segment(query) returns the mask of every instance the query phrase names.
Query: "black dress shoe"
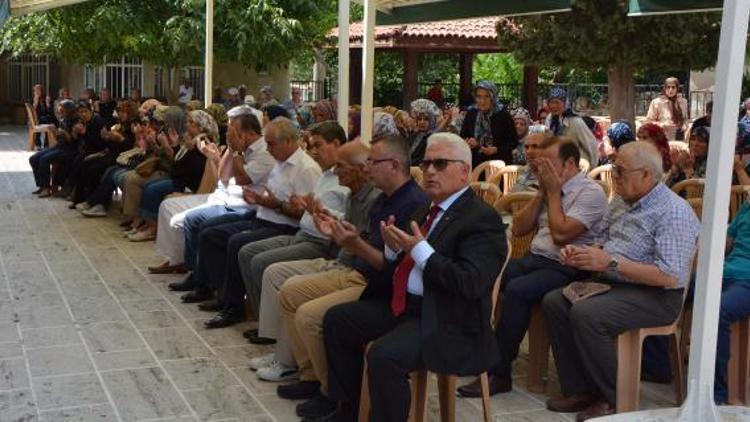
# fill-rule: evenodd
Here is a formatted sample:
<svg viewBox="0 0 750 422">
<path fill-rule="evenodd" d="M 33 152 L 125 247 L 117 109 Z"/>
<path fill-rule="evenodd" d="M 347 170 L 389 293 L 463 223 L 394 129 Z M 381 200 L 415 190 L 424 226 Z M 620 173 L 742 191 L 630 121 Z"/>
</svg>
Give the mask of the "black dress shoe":
<svg viewBox="0 0 750 422">
<path fill-rule="evenodd" d="M 192 273 L 179 282 L 175 282 L 168 284 L 169 290 L 174 291 L 190 291 L 196 288 L 198 284 L 193 277 Z"/>
<path fill-rule="evenodd" d="M 221 311 L 222 308 L 218 301 L 209 301 L 198 304 L 198 308 L 199 310 L 207 312 L 217 312 Z"/>
<path fill-rule="evenodd" d="M 183 295 L 181 299 L 183 303 L 198 303 L 206 301 L 213 298 L 213 294 L 208 288 L 199 287 L 194 290 Z"/>
<path fill-rule="evenodd" d="M 258 333 L 258 329 L 250 329 L 243 332 L 243 336 L 247 339 L 251 338 L 252 337 L 257 337 Z"/>
<path fill-rule="evenodd" d="M 240 311 L 234 309 L 228 308 L 223 310 L 213 318 L 204 322 L 204 327 L 208 329 L 221 328 L 230 326 L 240 322 L 244 320 L 244 317 Z"/>
<path fill-rule="evenodd" d="M 512 391 L 512 381 L 510 376 L 501 376 L 489 374 L 488 377 L 489 391 L 489 395 L 494 395 L 500 393 L 506 393 Z M 458 395 L 464 397 L 481 397 L 482 395 L 480 378 L 479 377 L 472 382 L 458 388 Z"/>
<path fill-rule="evenodd" d="M 338 406 L 337 402 L 328 398 L 318 391 L 314 397 L 304 402 L 297 405 L 295 410 L 297 415 L 303 418 L 309 418 L 311 419 L 322 418 L 332 414 L 337 410 Z"/>
<path fill-rule="evenodd" d="M 300 381 L 295 383 L 277 386 L 277 395 L 282 398 L 290 400 L 305 400 L 313 398 L 317 394 L 319 394 L 321 383 L 317 381 Z"/>
<path fill-rule="evenodd" d="M 272 345 L 276 343 L 277 342 L 275 339 L 263 337 L 259 336 L 256 332 L 256 334 L 247 338 L 250 344 L 259 345 Z"/>
</svg>

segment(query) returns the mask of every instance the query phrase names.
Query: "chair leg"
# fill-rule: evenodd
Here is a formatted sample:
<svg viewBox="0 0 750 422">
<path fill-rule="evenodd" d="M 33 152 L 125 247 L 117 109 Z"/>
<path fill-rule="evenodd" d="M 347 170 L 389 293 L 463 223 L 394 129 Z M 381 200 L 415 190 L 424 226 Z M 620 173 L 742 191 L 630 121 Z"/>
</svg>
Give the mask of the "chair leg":
<svg viewBox="0 0 750 422">
<path fill-rule="evenodd" d="M 489 389 L 488 376 L 487 372 L 483 372 L 480 376 L 481 385 L 482 393 L 482 402 L 484 422 L 491 422 L 491 411 Z"/>
<path fill-rule="evenodd" d="M 364 361 L 361 390 L 359 410 L 358 417 L 358 422 L 368 422 L 371 407 L 369 390 L 368 379 L 367 361 L 365 357 Z"/>
<path fill-rule="evenodd" d="M 675 389 L 676 401 L 677 406 L 681 406 L 684 400 L 683 364 L 682 357 L 682 353 L 680 349 L 680 337 L 678 333 L 675 333 L 670 336 L 670 346 L 672 350 L 672 359 L 673 381 Z"/>
<path fill-rule="evenodd" d="M 428 370 L 420 370 L 418 371 L 412 372 L 411 376 L 412 392 L 412 400 L 409 420 L 412 422 L 424 422 L 426 416 L 427 394 L 427 384 Z"/>
<path fill-rule="evenodd" d="M 543 313 L 540 306 L 536 305 L 532 310 L 528 331 L 528 341 L 529 355 L 527 385 L 527 389 L 531 392 L 540 394 L 546 392 L 546 384 L 545 380 L 548 373 L 549 341 L 547 336 Z"/>
<path fill-rule="evenodd" d="M 35 149 L 34 135 L 35 133 L 33 129 L 34 128 L 29 128 L 28 131 L 27 149 L 30 151 L 34 151 Z"/>
<path fill-rule="evenodd" d="M 441 422 L 455 422 L 456 383 L 456 376 L 443 374 L 438 374 L 438 384 Z"/>
<path fill-rule="evenodd" d="M 616 409 L 617 413 L 621 413 L 638 410 L 639 404 L 640 373 L 641 365 L 641 356 L 642 340 L 640 334 L 640 330 L 634 329 L 620 334 L 617 339 L 617 361 L 618 365 L 617 370 L 617 398 Z"/>
<path fill-rule="evenodd" d="M 741 329 L 740 322 L 736 322 L 731 325 L 730 346 L 730 358 L 728 363 L 727 372 L 728 403 L 731 405 L 738 405 L 742 404 L 740 397 L 740 386 L 743 382 L 742 377 L 740 373 L 741 363 L 740 364 L 741 342 Z M 745 378 L 744 383 L 747 383 Z"/>
<path fill-rule="evenodd" d="M 682 358 L 686 359 L 689 353 L 689 348 L 690 334 L 692 322 L 692 307 L 686 306 L 683 311 L 681 324 L 680 325 L 681 334 L 680 335 L 680 347 Z M 683 360 L 683 364 L 685 363 Z"/>
<path fill-rule="evenodd" d="M 746 318 L 740 322 L 740 336 L 741 340 L 739 354 L 739 369 L 740 381 L 738 393 L 739 398 L 743 406 L 747 404 L 748 396 L 748 378 L 750 375 L 750 318 Z"/>
</svg>

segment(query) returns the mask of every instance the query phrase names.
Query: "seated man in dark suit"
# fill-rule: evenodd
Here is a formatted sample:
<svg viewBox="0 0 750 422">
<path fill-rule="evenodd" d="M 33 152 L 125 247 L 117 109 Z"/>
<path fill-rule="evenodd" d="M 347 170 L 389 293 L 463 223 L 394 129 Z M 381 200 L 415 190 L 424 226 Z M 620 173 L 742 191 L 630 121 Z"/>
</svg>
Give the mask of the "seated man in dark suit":
<svg viewBox="0 0 750 422">
<path fill-rule="evenodd" d="M 398 229 L 391 220 L 381 223 L 381 232 L 386 243 L 385 255 L 389 262 L 378 276 L 368 278 L 366 287 L 359 301 L 335 306 L 325 315 L 323 327 L 329 373 L 329 397 L 340 402 L 335 420 L 351 421 L 356 420 L 365 345 L 374 340 L 367 357 L 369 384 L 372 403 L 371 420 L 392 422 L 407 421 L 410 404 L 409 372 L 419 368 L 464 376 L 483 372 L 493 364 L 497 353 L 490 322 L 492 288 L 507 253 L 505 229 L 498 214 L 475 195 L 468 186 L 471 169 L 471 153 L 466 143 L 454 134 L 440 133 L 431 136 L 421 166 L 424 173 L 424 189 L 433 204 L 417 211 L 409 232 Z"/>
</svg>

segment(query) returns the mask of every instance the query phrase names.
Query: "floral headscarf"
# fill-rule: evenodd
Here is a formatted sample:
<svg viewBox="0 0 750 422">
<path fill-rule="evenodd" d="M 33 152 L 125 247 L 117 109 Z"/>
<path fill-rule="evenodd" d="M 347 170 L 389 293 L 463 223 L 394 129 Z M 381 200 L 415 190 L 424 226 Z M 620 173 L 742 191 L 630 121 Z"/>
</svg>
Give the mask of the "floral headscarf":
<svg viewBox="0 0 750 422">
<path fill-rule="evenodd" d="M 428 116 L 429 122 L 429 127 L 428 131 L 433 132 L 437 128 L 437 124 L 438 120 L 441 116 L 440 110 L 436 104 L 432 101 L 427 99 L 417 99 L 410 104 L 410 108 L 413 116 L 424 115 Z"/>
<path fill-rule="evenodd" d="M 525 121 L 528 127 L 531 123 L 531 116 L 528 110 L 523 107 L 517 107 L 511 111 L 511 115 L 514 120 L 517 119 L 521 119 Z"/>
<path fill-rule="evenodd" d="M 197 124 L 200 128 L 201 132 L 208 135 L 217 143 L 219 138 L 218 130 L 218 126 L 216 122 L 212 116 L 206 112 L 202 110 L 194 110 L 189 112 L 189 116 L 191 120 Z"/>
<path fill-rule="evenodd" d="M 611 146 L 617 150 L 623 145 L 634 140 L 636 138 L 631 125 L 627 120 L 618 120 L 611 124 L 607 131 L 607 135 L 609 139 Z"/>
<path fill-rule="evenodd" d="M 314 107 L 315 113 L 320 113 L 326 117 L 322 121 L 333 120 L 337 120 L 337 104 L 329 99 L 324 99 L 317 102 Z"/>
<path fill-rule="evenodd" d="M 393 116 L 384 112 L 380 111 L 374 113 L 373 122 L 373 126 L 372 130 L 373 132 L 372 139 L 375 140 L 391 135 L 398 135 L 400 134 L 398 130 Z"/>
<path fill-rule="evenodd" d="M 196 100 L 192 100 L 188 102 L 187 102 L 185 107 L 188 112 L 194 111 L 197 110 L 203 110 L 204 108 L 204 104 L 202 101 Z"/>
<path fill-rule="evenodd" d="M 164 122 L 165 127 L 168 129 L 174 129 L 178 134 L 182 134 L 186 132 L 187 115 L 180 107 L 174 106 L 158 106 L 153 114 L 155 118 Z"/>
<path fill-rule="evenodd" d="M 497 89 L 494 83 L 484 80 L 478 82 L 473 91 L 475 92 L 480 89 L 487 91 L 490 95 L 491 99 L 491 108 L 487 111 L 478 110 L 474 131 L 474 138 L 482 145 L 491 145 L 493 137 L 491 127 L 491 119 L 494 114 L 503 109 L 503 106 L 498 102 Z"/>
<path fill-rule="evenodd" d="M 205 111 L 213 117 L 216 122 L 218 126 L 226 126 L 228 123 L 228 118 L 227 111 L 224 105 L 219 103 L 211 103 Z"/>
</svg>

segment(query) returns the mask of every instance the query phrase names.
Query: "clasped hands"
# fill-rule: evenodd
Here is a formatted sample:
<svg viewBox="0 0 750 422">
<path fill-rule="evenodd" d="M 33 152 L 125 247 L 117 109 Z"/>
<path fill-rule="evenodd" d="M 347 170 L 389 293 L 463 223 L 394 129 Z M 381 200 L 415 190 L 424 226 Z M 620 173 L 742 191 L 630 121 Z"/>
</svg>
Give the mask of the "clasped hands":
<svg viewBox="0 0 750 422">
<path fill-rule="evenodd" d="M 563 265 L 574 267 L 586 271 L 603 272 L 607 271 L 612 257 L 607 251 L 597 246 L 590 246 L 568 245 L 561 249 L 560 254 L 560 260 Z"/>
<path fill-rule="evenodd" d="M 411 234 L 405 231 L 396 226 L 395 222 L 395 218 L 392 214 L 386 221 L 381 221 L 380 228 L 382 237 L 386 245 L 392 250 L 397 253 L 404 252 L 408 254 L 416 245 L 424 239 L 424 237 L 418 224 L 414 221 L 410 222 Z"/>
</svg>

